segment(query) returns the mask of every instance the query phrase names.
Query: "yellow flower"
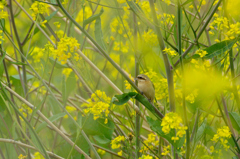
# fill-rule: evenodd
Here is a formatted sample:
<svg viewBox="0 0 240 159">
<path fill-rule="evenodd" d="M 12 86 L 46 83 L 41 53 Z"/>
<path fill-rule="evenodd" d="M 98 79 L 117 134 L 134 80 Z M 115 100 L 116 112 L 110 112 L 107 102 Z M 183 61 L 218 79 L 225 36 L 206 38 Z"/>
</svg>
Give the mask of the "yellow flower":
<svg viewBox="0 0 240 159">
<path fill-rule="evenodd" d="M 33 159 L 44 159 L 44 158 L 39 152 L 35 152 L 34 155 L 35 158 Z"/>
<path fill-rule="evenodd" d="M 109 110 L 110 104 L 109 104 L 111 100 L 109 96 L 108 98 L 104 91 L 103 92 L 99 90 L 96 91 L 96 92 L 92 94 L 90 99 L 86 100 L 90 103 L 86 103 L 82 104 L 82 107 L 84 107 L 84 113 L 86 114 L 90 113 L 93 114 L 95 120 L 101 117 L 106 119 L 104 123 L 107 124 L 108 121 L 107 118 L 110 112 Z"/>
<path fill-rule="evenodd" d="M 113 149 L 117 149 L 121 147 L 122 146 L 121 143 L 123 141 L 125 141 L 125 137 L 123 136 L 119 136 L 117 137 L 111 141 L 111 148 Z"/>
<path fill-rule="evenodd" d="M 177 54 L 175 51 L 169 48 L 166 48 L 162 51 L 166 54 L 169 54 L 171 56 L 176 56 Z"/>
<path fill-rule="evenodd" d="M 122 156 L 122 152 L 124 152 L 122 150 L 117 153 L 119 156 Z"/>
<path fill-rule="evenodd" d="M 45 49 L 37 47 L 35 47 L 31 53 L 30 55 L 31 55 L 34 60 L 34 63 L 39 63 L 41 59 L 44 55 Z"/>
<path fill-rule="evenodd" d="M 194 53 L 200 55 L 201 58 L 205 56 L 207 53 L 206 51 L 200 49 L 198 50 Z"/>
<path fill-rule="evenodd" d="M 45 24 L 47 23 L 47 20 L 43 20 L 45 21 L 42 21 L 40 25 L 44 28 L 46 28 Z"/>
<path fill-rule="evenodd" d="M 34 20 L 36 20 L 36 16 L 39 14 L 45 14 L 45 13 L 49 15 L 49 5 L 46 3 L 35 1 L 31 6 L 30 10 L 34 11 L 33 12 L 32 15 Z"/>
<path fill-rule="evenodd" d="M 138 158 L 140 159 L 153 159 L 153 157 L 149 155 L 142 155 L 142 156 Z"/>
<path fill-rule="evenodd" d="M 163 147 L 163 153 L 162 151 L 161 155 L 165 156 L 169 154 L 170 152 L 170 145 L 166 146 Z"/>
<path fill-rule="evenodd" d="M 179 117 L 176 113 L 170 112 L 171 113 L 167 113 L 163 119 L 161 124 L 162 128 L 162 130 L 165 134 L 169 134 L 172 129 L 175 129 L 177 132 L 176 136 L 175 136 L 170 139 L 175 141 L 180 139 L 178 138 L 180 137 L 184 137 L 182 136 L 186 134 L 186 130 L 188 129 L 187 126 L 183 126 L 181 117 Z"/>
<path fill-rule="evenodd" d="M 148 139 L 144 141 L 144 145 L 146 145 L 142 147 L 140 151 L 142 153 L 144 153 L 150 149 L 152 149 L 153 151 L 154 147 L 158 146 L 159 142 L 159 140 L 157 139 L 155 134 L 151 133 L 149 134 L 148 135 Z"/>
<path fill-rule="evenodd" d="M 228 127 L 226 126 L 221 127 L 223 128 L 218 128 L 217 132 L 212 139 L 212 141 L 216 142 L 215 143 L 220 141 L 220 144 L 227 150 L 231 147 L 226 144 L 228 144 L 228 140 L 226 139 L 229 139 L 231 137 L 231 133 Z"/>
<path fill-rule="evenodd" d="M 23 156 L 21 153 L 18 157 L 18 159 L 26 159 L 27 157 L 28 156 Z"/>
<path fill-rule="evenodd" d="M 99 149 L 96 151 L 101 155 L 103 155 L 107 152 L 105 150 Z"/>
<path fill-rule="evenodd" d="M 50 55 L 54 57 L 52 58 L 58 58 L 58 61 L 62 62 L 60 63 L 62 64 L 66 64 L 68 59 L 73 56 L 72 55 L 72 54 L 76 56 L 75 52 L 78 48 L 79 50 L 79 45 L 80 45 L 76 39 L 72 37 L 62 37 L 58 43 L 57 41 L 57 49 L 53 47 L 55 46 L 50 45 L 49 48 L 49 49 L 51 53 Z M 62 32 L 57 32 L 61 34 L 60 36 L 58 34 L 58 37 L 64 36 L 63 35 Z M 77 57 L 74 57 L 74 59 L 77 59 Z"/>
<path fill-rule="evenodd" d="M 63 76 L 64 74 L 66 78 L 66 80 L 72 71 L 72 69 L 70 68 L 64 68 L 62 72 Z"/>
</svg>

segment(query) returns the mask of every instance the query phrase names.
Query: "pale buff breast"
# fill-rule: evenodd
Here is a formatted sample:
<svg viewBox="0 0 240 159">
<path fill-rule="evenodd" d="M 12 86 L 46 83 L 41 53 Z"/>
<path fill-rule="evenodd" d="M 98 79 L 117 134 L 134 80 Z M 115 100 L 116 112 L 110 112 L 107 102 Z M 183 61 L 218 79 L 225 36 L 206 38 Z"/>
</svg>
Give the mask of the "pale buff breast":
<svg viewBox="0 0 240 159">
<path fill-rule="evenodd" d="M 153 101 L 155 96 L 155 91 L 153 87 L 151 82 L 149 81 L 139 81 L 138 86 L 138 87 L 140 90 L 141 91 L 142 91 L 145 96 L 151 101 Z"/>
</svg>

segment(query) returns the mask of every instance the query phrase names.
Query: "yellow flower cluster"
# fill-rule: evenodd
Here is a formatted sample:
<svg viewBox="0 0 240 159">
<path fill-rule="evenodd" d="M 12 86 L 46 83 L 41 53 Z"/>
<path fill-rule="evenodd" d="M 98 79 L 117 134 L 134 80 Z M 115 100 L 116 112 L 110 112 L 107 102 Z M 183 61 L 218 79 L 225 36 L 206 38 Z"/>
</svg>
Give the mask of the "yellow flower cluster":
<svg viewBox="0 0 240 159">
<path fill-rule="evenodd" d="M 123 15 L 123 17 L 122 21 L 121 21 L 116 18 L 113 19 L 110 25 L 111 31 L 111 32 L 115 33 L 116 32 L 121 35 L 122 35 L 126 38 L 128 37 L 127 34 L 130 36 L 131 36 L 131 34 L 129 26 L 127 21 L 125 20 L 130 16 L 125 16 L 128 14 L 124 14 L 126 15 Z"/>
<path fill-rule="evenodd" d="M 8 17 L 8 15 L 7 11 L 4 11 L 4 8 L 7 3 L 6 4 L 6 0 L 4 0 L 0 2 L 0 19 L 4 19 Z"/>
<path fill-rule="evenodd" d="M 209 60 L 200 61 L 195 59 L 192 59 L 191 62 L 194 66 L 195 68 L 199 70 L 199 69 L 204 70 L 208 70 L 210 66 L 211 65 Z"/>
<path fill-rule="evenodd" d="M 78 57 L 79 57 L 77 53 L 74 52 L 78 50 L 76 49 L 79 49 L 79 45 L 80 45 L 76 39 L 72 37 L 63 37 L 65 38 L 61 38 L 59 42 L 57 42 L 57 49 L 55 49 L 53 45 L 50 45 L 49 50 L 51 51 L 51 55 L 55 58 L 59 58 L 58 59 L 59 62 L 60 60 L 61 64 L 66 64 L 68 59 L 74 55 Z M 75 60 L 75 57 L 74 58 Z"/>
<path fill-rule="evenodd" d="M 226 144 L 228 144 L 228 140 L 226 139 L 229 139 L 231 137 L 231 133 L 228 127 L 226 126 L 221 127 L 223 128 L 218 128 L 217 132 L 212 139 L 212 141 L 216 142 L 215 143 L 219 141 L 220 141 L 220 144 L 227 150 L 231 147 Z"/>
<path fill-rule="evenodd" d="M 4 42 L 4 39 L 2 35 L 3 31 L 1 29 L 0 32 L 0 43 L 1 45 L 3 40 Z"/>
<path fill-rule="evenodd" d="M 31 9 L 33 11 L 32 16 L 35 21 L 38 14 L 43 14 L 47 13 L 49 16 L 49 5 L 46 3 L 35 1 L 31 6 L 30 10 Z"/>
<path fill-rule="evenodd" d="M 21 112 L 26 119 L 27 115 L 28 114 L 32 114 L 32 109 L 25 104 L 22 104 L 20 109 L 18 110 Z M 23 122 L 23 120 L 20 115 L 20 118 Z"/>
<path fill-rule="evenodd" d="M 148 134 L 148 139 L 144 141 L 144 145 L 146 146 L 143 146 L 141 150 L 138 152 L 145 153 L 150 149 L 153 150 L 155 146 L 156 147 L 157 147 L 159 143 L 159 140 L 157 139 L 155 134 L 151 133 L 152 134 Z"/>
<path fill-rule="evenodd" d="M 43 57 L 45 50 L 44 48 L 35 47 L 31 53 L 30 55 L 31 55 L 34 61 L 34 63 L 39 63 L 41 58 Z"/>
<path fill-rule="evenodd" d="M 161 0 L 164 2 L 168 5 L 172 4 L 171 3 L 171 1 L 169 0 Z"/>
<path fill-rule="evenodd" d="M 26 159 L 27 157 L 28 156 L 23 156 L 21 153 L 18 157 L 18 159 Z"/>
<path fill-rule="evenodd" d="M 162 128 L 162 131 L 166 134 L 170 133 L 171 130 L 174 129 L 177 131 L 176 136 L 171 139 L 172 140 L 177 141 L 175 140 L 179 140 L 179 137 L 184 137 L 182 136 L 186 134 L 186 130 L 188 129 L 187 126 L 183 126 L 181 117 L 176 113 L 172 112 L 168 113 L 167 113 L 165 117 L 163 119 L 161 124 Z"/>
<path fill-rule="evenodd" d="M 168 88 L 167 79 L 162 77 L 158 74 L 155 72 L 151 70 L 148 70 L 150 71 L 143 73 L 145 74 L 150 78 L 155 87 L 155 96 L 157 100 L 159 100 L 163 99 L 168 98 Z"/>
<path fill-rule="evenodd" d="M 222 33 L 224 37 L 224 40 L 234 39 L 238 37 L 240 34 L 240 23 L 238 22 L 234 24 L 229 24 L 229 22 L 227 18 L 225 17 L 219 16 L 219 15 L 215 13 L 214 15 L 215 19 L 214 20 L 210 25 L 211 30 L 220 31 L 221 35 Z M 214 32 L 210 31 L 209 33 L 212 35 L 214 35 Z"/>
<path fill-rule="evenodd" d="M 142 156 L 138 158 L 140 159 L 153 159 L 153 157 L 149 155 L 142 155 Z"/>
<path fill-rule="evenodd" d="M 99 117 L 103 117 L 105 118 L 105 122 L 103 123 L 107 124 L 108 123 L 108 119 L 107 118 L 109 114 L 109 110 L 110 104 L 109 104 L 111 100 L 105 93 L 106 92 L 99 91 L 101 90 L 96 90 L 95 93 L 92 94 L 90 99 L 86 100 L 90 103 L 85 103 L 81 106 L 87 107 L 84 109 L 84 113 L 86 114 L 90 113 L 94 115 L 94 120 L 98 119 Z"/>
<path fill-rule="evenodd" d="M 169 55 L 172 56 L 176 56 L 177 54 L 178 53 L 170 48 L 165 48 L 163 51 L 164 53 Z"/>
<path fill-rule="evenodd" d="M 115 40 L 113 50 L 116 51 L 121 51 L 123 53 L 127 53 L 129 49 L 128 43 L 126 41 L 125 45 L 122 41 L 120 42 L 116 42 Z"/>
<path fill-rule="evenodd" d="M 113 149 L 117 149 L 121 147 L 122 147 L 124 146 L 120 143 L 124 141 L 125 141 L 125 137 L 123 136 L 119 136 L 117 137 L 111 141 L 111 148 Z M 122 150 L 117 153 L 119 154 L 117 155 L 122 156 Z"/>
<path fill-rule="evenodd" d="M 199 49 L 194 53 L 197 54 L 201 57 L 201 58 L 205 56 L 207 53 L 206 51 Z"/>
<path fill-rule="evenodd" d="M 142 36 L 145 42 L 153 46 L 157 46 L 158 45 L 158 41 L 157 36 L 152 29 L 147 30 L 149 31 L 144 31 L 143 35 Z"/>
<path fill-rule="evenodd" d="M 174 22 L 175 16 L 172 14 L 162 13 L 164 14 L 159 16 L 162 18 L 161 23 L 166 26 L 170 25 L 170 26 L 174 24 Z"/>
<path fill-rule="evenodd" d="M 166 146 L 163 147 L 163 153 L 162 151 L 161 155 L 165 156 L 170 153 L 170 145 Z"/>
</svg>

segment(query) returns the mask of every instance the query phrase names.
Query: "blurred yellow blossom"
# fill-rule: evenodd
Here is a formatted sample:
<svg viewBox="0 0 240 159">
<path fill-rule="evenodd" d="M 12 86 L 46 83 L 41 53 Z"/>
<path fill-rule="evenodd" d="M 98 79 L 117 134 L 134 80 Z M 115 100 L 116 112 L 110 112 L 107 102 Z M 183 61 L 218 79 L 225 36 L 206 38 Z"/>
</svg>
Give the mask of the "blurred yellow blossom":
<svg viewBox="0 0 240 159">
<path fill-rule="evenodd" d="M 227 3 L 227 13 L 231 14 L 229 15 L 235 18 L 237 20 L 239 20 L 240 16 L 239 18 L 240 12 L 239 8 L 240 4 L 240 0 L 228 0 Z"/>
<path fill-rule="evenodd" d="M 165 48 L 163 51 L 164 53 L 169 55 L 172 56 L 176 56 L 177 54 L 178 53 L 170 48 Z"/>
<path fill-rule="evenodd" d="M 34 61 L 34 63 L 36 63 L 40 62 L 40 61 L 44 54 L 45 50 L 44 48 L 34 47 L 34 48 L 30 55 L 31 55 Z"/>
<path fill-rule="evenodd" d="M 197 54 L 201 57 L 201 58 L 205 56 L 207 53 L 206 51 L 199 49 L 194 53 Z"/>
<path fill-rule="evenodd" d="M 99 149 L 96 151 L 101 155 L 103 155 L 107 152 L 105 150 Z"/>
<path fill-rule="evenodd" d="M 153 31 L 153 30 L 150 29 L 146 32 L 145 30 L 142 36 L 145 42 L 153 46 L 157 46 L 158 45 L 158 41 L 157 36 Z"/>
<path fill-rule="evenodd" d="M 31 6 L 30 10 L 31 9 L 33 11 L 32 16 L 34 20 L 36 20 L 36 16 L 39 14 L 48 14 L 49 16 L 49 5 L 46 3 L 35 1 Z"/>
<path fill-rule="evenodd" d="M 166 146 L 164 146 L 163 149 L 162 153 L 160 154 L 164 156 L 165 156 L 169 154 L 170 152 L 170 145 Z"/>
<path fill-rule="evenodd" d="M 111 141 L 111 148 L 114 149 L 122 148 L 123 146 L 123 144 L 121 142 L 125 141 L 125 137 L 123 136 L 119 136 L 117 137 Z M 122 156 L 122 151 L 121 149 L 118 153 L 119 156 Z"/>
<path fill-rule="evenodd" d="M 43 155 L 38 152 L 35 152 L 34 155 L 34 159 L 44 159 Z"/>
<path fill-rule="evenodd" d="M 21 153 L 18 157 L 18 159 L 26 159 L 27 157 L 28 156 L 23 156 Z"/>
<path fill-rule="evenodd" d="M 161 0 L 164 2 L 168 5 L 172 4 L 171 3 L 171 1 L 169 0 Z"/>
<path fill-rule="evenodd" d="M 149 155 L 142 155 L 142 156 L 138 158 L 140 159 L 153 159 L 153 157 Z"/>
<path fill-rule="evenodd" d="M 66 78 L 66 80 L 72 71 L 72 69 L 70 68 L 64 68 L 62 72 L 63 76 L 64 74 Z"/>
<path fill-rule="evenodd" d="M 151 133 L 149 134 L 148 135 L 148 139 L 144 141 L 144 145 L 139 152 L 144 153 L 146 153 L 149 149 L 153 150 L 155 146 L 156 147 L 157 147 L 159 143 L 159 141 L 156 136 L 155 134 Z"/>
<path fill-rule="evenodd" d="M 47 23 L 47 20 L 45 20 L 41 22 L 40 25 L 44 28 L 46 28 L 45 24 Z"/>
<path fill-rule="evenodd" d="M 82 8 L 79 12 L 76 18 L 76 22 L 80 23 L 87 19 L 88 18 L 92 15 L 92 11 L 90 7 L 86 6 Z"/>
<path fill-rule="evenodd" d="M 223 126 L 222 128 L 218 128 L 217 132 L 212 139 L 212 142 L 213 140 L 216 144 L 216 142 L 220 142 L 220 143 L 227 151 L 230 147 L 228 144 L 228 140 L 231 136 L 231 133 L 228 127 L 229 126 Z"/>
<path fill-rule="evenodd" d="M 0 19 L 4 19 L 8 17 L 8 15 L 7 11 L 4 11 L 4 8 L 6 4 L 7 6 L 6 0 L 2 0 L 1 2 L 0 0 Z"/>
</svg>

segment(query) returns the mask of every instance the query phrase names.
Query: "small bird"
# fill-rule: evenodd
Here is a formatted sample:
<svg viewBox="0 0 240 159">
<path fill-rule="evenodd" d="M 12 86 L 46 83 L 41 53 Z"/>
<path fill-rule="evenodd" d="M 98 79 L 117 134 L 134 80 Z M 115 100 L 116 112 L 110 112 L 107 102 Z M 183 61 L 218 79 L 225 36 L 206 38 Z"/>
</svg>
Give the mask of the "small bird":
<svg viewBox="0 0 240 159">
<path fill-rule="evenodd" d="M 139 75 L 138 75 L 136 79 L 138 82 L 138 87 L 141 92 L 149 99 L 149 101 L 153 103 L 153 101 L 155 97 L 155 89 L 153 84 L 147 75 L 141 74 Z"/>
</svg>

